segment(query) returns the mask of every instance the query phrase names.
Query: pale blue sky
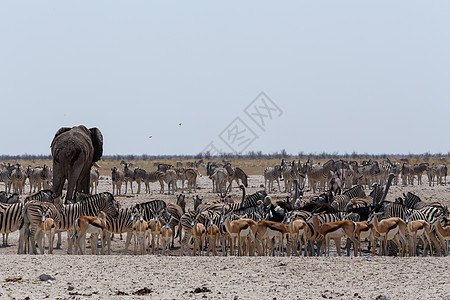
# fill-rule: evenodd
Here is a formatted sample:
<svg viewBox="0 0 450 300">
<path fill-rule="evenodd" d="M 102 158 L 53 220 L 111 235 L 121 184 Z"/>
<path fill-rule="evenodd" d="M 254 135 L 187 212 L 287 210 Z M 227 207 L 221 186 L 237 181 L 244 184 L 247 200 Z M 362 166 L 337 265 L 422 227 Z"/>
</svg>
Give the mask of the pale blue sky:
<svg viewBox="0 0 450 300">
<path fill-rule="evenodd" d="M 238 116 L 259 137 L 246 150 L 273 152 L 285 148 L 288 152 L 397 153 L 449 152 L 448 138 L 450 98 L 450 3 L 446 1 L 232 1 L 119 1 L 3 1 L 0 5 L 0 97 L 2 105 L 1 154 L 50 154 L 50 141 L 59 127 L 82 124 L 99 127 L 104 136 L 104 154 L 197 154 L 212 141 L 220 145 L 219 134 Z M 271 120 L 263 132 L 246 115 L 243 110 L 263 90 L 282 110 L 282 115 Z"/>
</svg>

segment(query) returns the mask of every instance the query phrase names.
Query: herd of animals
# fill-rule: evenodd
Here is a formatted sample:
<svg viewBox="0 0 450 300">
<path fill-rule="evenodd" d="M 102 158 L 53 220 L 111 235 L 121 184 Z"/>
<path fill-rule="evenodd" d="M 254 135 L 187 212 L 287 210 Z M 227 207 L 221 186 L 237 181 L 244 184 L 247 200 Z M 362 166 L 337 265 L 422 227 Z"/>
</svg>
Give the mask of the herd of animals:
<svg viewBox="0 0 450 300">
<path fill-rule="evenodd" d="M 264 172 L 264 185 L 260 191 L 247 195 L 248 177 L 244 171 L 228 162 L 178 162 L 174 165 L 155 163 L 157 170 L 149 172 L 124 161 L 111 170 L 112 192 L 97 193 L 99 174 L 95 167 L 90 170 L 90 193 L 76 192 L 73 197 L 63 197 L 52 185 L 52 171 L 48 166 L 24 168 L 18 164 L 1 164 L 0 178 L 6 189 L 0 193 L 0 231 L 3 235 L 3 246 L 7 245 L 8 233 L 20 231 L 17 254 L 44 252 L 44 240 L 48 239 L 48 252 L 53 253 L 54 235 L 58 234 L 56 247 L 61 247 L 61 232 L 67 232 L 67 254 L 81 254 L 85 252 L 86 234 L 90 234 L 91 253 L 111 253 L 111 240 L 113 235 L 126 233 L 125 253 L 134 239 L 134 254 L 159 253 L 166 255 L 175 249 L 174 241 L 178 237 L 182 253 L 224 255 L 321 255 L 330 253 L 330 240 L 334 241 L 336 252 L 341 256 L 341 238 L 347 238 L 347 254 L 353 243 L 353 255 L 368 253 L 386 255 L 399 251 L 400 255 L 448 255 L 448 242 L 450 238 L 450 219 L 447 206 L 437 202 L 425 203 L 410 191 L 392 202 L 385 200 L 391 184 L 422 184 L 422 176 L 426 174 L 430 185 L 446 183 L 447 169 L 445 165 L 417 165 L 399 164 L 386 159 L 380 163 L 372 160 L 361 163 L 330 160 L 323 164 L 280 161 L 280 165 L 266 168 Z M 121 209 L 117 196 L 127 194 L 128 184 L 133 194 L 133 183 L 137 184 L 136 194 L 141 192 L 141 183 L 144 183 L 146 193 L 151 193 L 150 183 L 160 183 L 160 193 L 164 193 L 165 183 L 169 195 L 177 193 L 181 183 L 181 194 L 176 194 L 176 203 L 154 200 Z M 206 176 L 211 180 L 214 199 L 206 201 L 198 195 L 193 195 L 193 208 L 187 209 L 186 200 L 191 198 L 184 193 L 196 193 L 201 168 L 206 168 Z M 238 200 L 229 195 L 234 181 L 242 192 L 242 197 Z M 26 182 L 29 186 L 29 195 L 22 200 L 20 195 L 25 192 Z M 367 240 L 367 249 L 362 249 L 361 242 Z M 280 185 L 280 181 L 284 182 L 284 191 Z"/>
</svg>

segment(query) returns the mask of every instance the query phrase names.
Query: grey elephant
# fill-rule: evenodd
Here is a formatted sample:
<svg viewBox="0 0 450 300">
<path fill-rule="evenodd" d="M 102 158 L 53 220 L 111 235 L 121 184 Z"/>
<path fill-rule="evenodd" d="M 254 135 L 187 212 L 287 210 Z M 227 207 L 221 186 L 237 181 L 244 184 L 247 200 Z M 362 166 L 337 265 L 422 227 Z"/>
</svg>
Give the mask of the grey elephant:
<svg viewBox="0 0 450 300">
<path fill-rule="evenodd" d="M 71 128 L 65 127 L 59 129 L 56 133 L 51 145 L 51 149 L 53 160 L 53 191 L 60 196 L 66 179 L 68 181 L 68 185 L 66 197 L 66 201 L 73 200 L 75 192 L 89 193 L 90 175 L 91 166 L 101 159 L 103 152 L 103 136 L 98 128 L 93 128 L 87 129 L 85 126 L 82 125 Z"/>
</svg>

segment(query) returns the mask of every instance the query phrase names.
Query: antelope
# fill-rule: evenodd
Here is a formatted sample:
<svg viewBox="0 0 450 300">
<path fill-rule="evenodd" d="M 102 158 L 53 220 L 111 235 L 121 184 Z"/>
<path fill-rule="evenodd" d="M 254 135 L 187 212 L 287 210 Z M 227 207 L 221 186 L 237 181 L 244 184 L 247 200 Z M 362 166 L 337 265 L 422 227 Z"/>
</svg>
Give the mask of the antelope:
<svg viewBox="0 0 450 300">
<path fill-rule="evenodd" d="M 408 216 L 406 219 L 407 229 L 408 236 L 413 235 L 413 241 L 412 256 L 416 256 L 416 248 L 417 236 L 418 236 L 422 239 L 424 246 L 423 252 L 423 256 L 425 256 L 428 245 L 430 245 L 430 249 L 431 247 L 431 243 L 430 236 L 431 230 L 430 225 L 427 221 L 423 220 L 415 220 L 411 221 Z M 433 253 L 432 249 L 431 248 L 430 252 L 432 257 Z M 425 237 L 426 239 L 428 241 L 425 241 Z M 410 255 L 411 257 L 411 252 Z"/>
<path fill-rule="evenodd" d="M 238 255 L 242 255 L 241 238 L 244 237 L 250 237 L 250 239 L 254 241 L 254 237 L 256 232 L 256 222 L 250 219 L 241 219 L 230 221 L 230 215 L 223 215 L 221 221 L 221 222 L 225 227 L 230 239 L 230 255 L 233 255 L 234 249 L 236 242 L 236 238 L 238 245 Z"/>
<path fill-rule="evenodd" d="M 382 213 L 373 213 L 369 216 L 368 223 L 373 225 L 375 230 L 379 233 L 381 242 L 379 255 L 380 257 L 383 247 L 384 242 L 384 252 L 386 256 L 387 250 L 387 240 L 393 240 L 400 249 L 401 247 L 401 256 L 405 255 L 404 254 L 404 245 L 407 246 L 407 241 L 406 236 L 407 232 L 406 225 L 405 221 L 400 218 L 396 217 L 385 219 L 379 222 L 377 216 L 377 215 Z M 399 242 L 398 235 L 400 235 L 402 242 Z"/>
<path fill-rule="evenodd" d="M 161 223 L 159 220 L 161 212 L 157 214 L 152 211 L 153 216 L 155 217 L 149 221 L 148 224 L 148 228 L 151 232 L 151 238 L 149 234 L 149 244 L 151 240 L 152 254 L 155 254 L 155 240 L 156 238 L 157 246 L 157 252 L 159 252 L 159 244 L 161 228 Z"/>
<path fill-rule="evenodd" d="M 172 228 L 170 227 L 170 223 L 173 217 L 172 217 L 168 220 L 170 221 L 165 222 L 164 226 L 161 227 L 160 232 L 162 243 L 162 254 L 164 255 L 168 255 L 170 244 L 170 240 L 172 236 L 173 232 Z"/>
<path fill-rule="evenodd" d="M 444 255 L 446 256 L 448 255 L 448 251 L 447 242 L 448 241 L 450 240 L 450 226 L 444 226 L 443 228 L 441 218 L 445 218 L 446 217 L 440 217 L 440 218 L 434 219 L 431 223 L 431 224 L 435 224 L 436 231 L 439 238 L 441 242 L 441 244 L 444 250 Z"/>
<path fill-rule="evenodd" d="M 143 211 L 138 211 L 137 215 L 139 217 L 135 222 L 133 226 L 134 238 L 134 255 L 137 255 L 139 250 L 141 255 L 145 255 L 145 242 L 146 236 L 149 226 L 148 222 L 145 221 L 143 217 Z"/>
<path fill-rule="evenodd" d="M 373 255 L 374 257 L 376 248 L 373 225 L 365 221 L 360 221 L 362 222 L 355 222 L 356 224 L 356 228 L 355 233 L 358 241 L 356 246 L 359 251 L 359 255 L 361 256 L 361 239 L 369 239 L 372 245 L 373 245 L 372 250 L 372 257 Z"/>
<path fill-rule="evenodd" d="M 38 241 L 39 247 L 41 250 L 41 254 L 45 253 L 44 252 L 44 248 L 42 246 L 42 238 L 44 238 L 44 245 L 45 243 L 45 236 L 49 237 L 48 238 L 49 244 L 49 253 L 53 255 L 53 241 L 55 233 L 56 228 L 56 224 L 54 220 L 54 219 L 47 217 L 49 211 L 47 208 L 47 210 L 43 215 L 41 211 L 42 222 L 40 226 L 40 231 L 38 234 Z"/>
<path fill-rule="evenodd" d="M 192 228 L 192 236 L 194 241 L 193 252 L 193 256 L 196 256 L 197 250 L 198 249 L 200 257 L 202 254 L 202 245 L 206 234 L 206 230 L 203 224 L 201 223 L 197 223 L 197 218 L 196 218 L 191 222 Z"/>
<path fill-rule="evenodd" d="M 101 210 L 98 217 L 88 216 L 81 216 L 75 220 L 75 232 L 71 239 L 75 246 L 75 253 L 77 253 L 77 247 L 80 252 L 83 256 L 83 252 L 81 244 L 87 233 L 94 234 L 95 236 L 95 245 L 91 244 L 91 248 L 97 246 L 97 235 L 99 235 L 101 239 L 102 249 L 100 254 L 104 254 L 104 232 L 106 225 L 106 214 Z M 98 254 L 98 250 L 99 249 L 95 248 L 95 254 Z"/>
<path fill-rule="evenodd" d="M 329 239 L 334 239 L 337 252 L 340 257 L 341 254 L 341 244 L 340 246 L 341 237 L 346 236 L 353 241 L 354 245 L 357 245 L 354 235 L 356 230 L 357 225 L 352 220 L 346 220 L 334 222 L 328 222 L 321 224 L 319 223 L 318 214 L 313 214 L 306 219 L 307 223 L 312 220 L 313 226 L 316 231 L 324 236 L 324 243 L 321 248 L 326 249 L 326 255 L 330 256 L 329 255 Z M 357 250 L 354 246 L 354 256 L 357 257 Z"/>
<path fill-rule="evenodd" d="M 255 238 L 259 246 L 259 240 L 265 240 L 266 244 L 270 239 L 278 237 L 279 241 L 278 246 L 278 252 L 280 256 L 283 252 L 283 238 L 289 233 L 288 226 L 285 224 L 266 220 L 262 220 L 257 223 L 256 230 Z M 265 247 L 263 246 L 262 252 L 258 254 L 265 255 L 266 251 Z M 258 251 L 260 248 L 258 245 Z"/>
<path fill-rule="evenodd" d="M 298 219 L 292 220 L 292 213 L 290 213 L 287 218 L 286 223 L 288 225 L 288 229 L 289 237 L 291 241 L 291 250 L 290 252 L 293 256 L 294 252 L 298 257 L 301 253 L 302 249 L 302 236 L 305 243 L 305 256 L 307 256 L 306 242 L 307 242 L 306 236 L 306 232 L 308 229 L 307 223 L 303 220 L 302 219 Z M 300 244 L 300 249 L 301 250 L 297 251 L 297 246 L 299 242 Z M 288 248 L 287 251 L 289 251 Z"/>
<path fill-rule="evenodd" d="M 207 254 L 209 256 L 210 249 L 213 255 L 214 256 L 218 255 L 217 254 L 217 245 L 219 241 L 220 237 L 220 231 L 218 227 L 218 226 L 213 223 L 213 219 L 209 218 L 209 225 L 206 230 L 206 236 L 208 241 L 208 245 Z"/>
</svg>

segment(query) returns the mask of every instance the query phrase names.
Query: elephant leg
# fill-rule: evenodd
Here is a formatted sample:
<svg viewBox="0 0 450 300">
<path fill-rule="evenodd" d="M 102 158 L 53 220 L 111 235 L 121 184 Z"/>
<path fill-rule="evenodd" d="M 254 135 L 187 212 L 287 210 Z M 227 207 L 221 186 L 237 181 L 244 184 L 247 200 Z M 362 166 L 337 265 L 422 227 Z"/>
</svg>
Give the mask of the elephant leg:
<svg viewBox="0 0 450 300">
<path fill-rule="evenodd" d="M 84 160 L 84 156 L 83 159 L 78 159 L 74 162 L 73 167 L 69 173 L 68 184 L 67 192 L 66 197 L 66 201 L 71 200 L 73 200 L 75 188 L 77 183 L 78 183 L 80 176 L 82 172 Z"/>
</svg>

